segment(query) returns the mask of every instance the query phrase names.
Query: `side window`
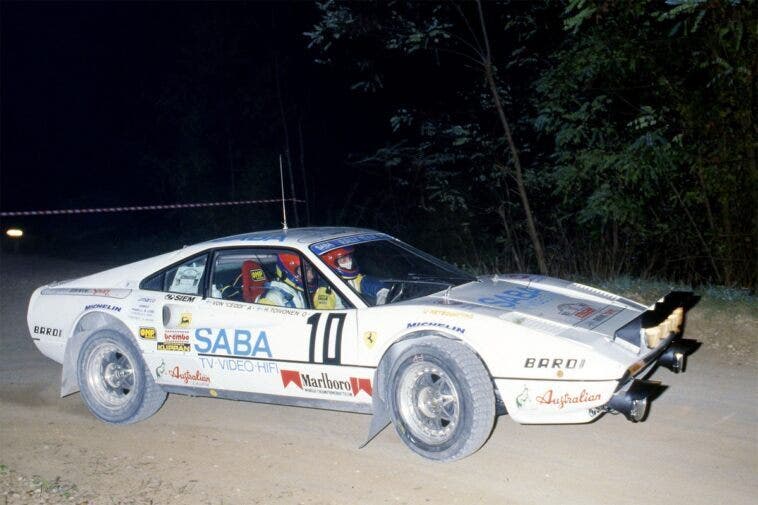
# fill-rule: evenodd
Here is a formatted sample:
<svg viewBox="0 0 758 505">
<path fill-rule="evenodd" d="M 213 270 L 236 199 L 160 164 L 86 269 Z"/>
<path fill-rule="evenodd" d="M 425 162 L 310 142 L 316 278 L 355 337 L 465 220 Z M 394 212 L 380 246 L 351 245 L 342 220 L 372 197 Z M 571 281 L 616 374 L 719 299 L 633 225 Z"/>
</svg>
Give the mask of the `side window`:
<svg viewBox="0 0 758 505">
<path fill-rule="evenodd" d="M 249 303 L 258 303 L 268 289 L 270 282 L 278 279 L 277 268 L 277 258 L 282 251 L 263 249 L 234 249 L 218 251 L 214 257 L 211 280 L 210 297 L 218 299 L 237 301 Z"/>
<path fill-rule="evenodd" d="M 194 257 L 180 264 L 157 273 L 144 280 L 141 284 L 141 289 L 195 295 L 202 295 L 204 274 L 208 255 L 203 255 Z"/>
<path fill-rule="evenodd" d="M 266 249 L 247 248 L 223 250 L 219 251 L 214 255 L 210 286 L 210 297 L 218 299 L 261 304 L 300 309 L 312 308 L 320 310 L 342 309 L 351 307 L 317 270 L 297 252 L 283 249 Z"/>
<path fill-rule="evenodd" d="M 306 275 L 308 279 L 307 286 L 310 301 L 313 309 L 320 310 L 336 310 L 349 308 L 353 308 L 347 301 L 343 299 L 337 291 L 313 266 L 308 260 L 304 260 Z"/>
</svg>

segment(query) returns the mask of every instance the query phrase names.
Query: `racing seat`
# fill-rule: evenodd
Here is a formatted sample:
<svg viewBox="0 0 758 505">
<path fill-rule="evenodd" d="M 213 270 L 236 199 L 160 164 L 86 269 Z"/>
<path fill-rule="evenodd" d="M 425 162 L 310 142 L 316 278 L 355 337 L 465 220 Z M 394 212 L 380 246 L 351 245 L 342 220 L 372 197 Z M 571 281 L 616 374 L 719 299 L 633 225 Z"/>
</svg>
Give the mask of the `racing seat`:
<svg viewBox="0 0 758 505">
<path fill-rule="evenodd" d="M 245 260 L 242 265 L 241 269 L 243 300 L 248 303 L 253 303 L 259 296 L 263 294 L 267 280 L 265 272 L 259 262 L 251 260 Z"/>
</svg>

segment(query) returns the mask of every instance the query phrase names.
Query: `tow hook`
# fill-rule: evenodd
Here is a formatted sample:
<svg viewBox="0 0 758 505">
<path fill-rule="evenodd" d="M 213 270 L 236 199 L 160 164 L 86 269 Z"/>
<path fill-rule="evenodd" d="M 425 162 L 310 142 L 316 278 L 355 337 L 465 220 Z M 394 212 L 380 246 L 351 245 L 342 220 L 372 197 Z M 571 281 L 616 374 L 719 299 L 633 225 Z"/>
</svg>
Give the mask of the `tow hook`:
<svg viewBox="0 0 758 505">
<path fill-rule="evenodd" d="M 642 420 L 647 412 L 649 403 L 649 398 L 655 395 L 662 386 L 657 382 L 638 380 L 634 380 L 627 390 L 616 393 L 611 399 L 605 407 L 610 411 L 614 411 L 624 414 L 627 419 L 633 422 L 638 422 Z"/>
</svg>

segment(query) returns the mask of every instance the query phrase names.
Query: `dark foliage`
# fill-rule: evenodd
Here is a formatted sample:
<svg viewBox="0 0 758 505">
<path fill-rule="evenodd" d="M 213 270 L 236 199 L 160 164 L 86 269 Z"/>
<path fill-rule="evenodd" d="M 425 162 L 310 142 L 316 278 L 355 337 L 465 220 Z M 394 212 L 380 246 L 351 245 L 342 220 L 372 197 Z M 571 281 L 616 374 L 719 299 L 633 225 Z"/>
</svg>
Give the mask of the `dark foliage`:
<svg viewBox="0 0 758 505">
<path fill-rule="evenodd" d="M 2 125 L 1 174 L 2 210 L 85 207 L 279 197 L 278 156 L 283 155 L 287 194 L 308 202 L 289 209 L 290 224 L 367 226 L 386 231 L 458 264 L 479 271 L 538 271 L 543 263 L 550 274 L 607 277 L 624 274 L 755 288 L 758 184 L 755 157 L 756 18 L 754 1 L 641 1 L 566 0 L 562 2 L 390 2 L 123 4 L 1 3 Z M 29 232 L 24 248 L 75 255 L 109 253 L 136 258 L 219 235 L 280 226 L 279 207 L 269 206 L 2 221 L 3 227 L 21 223 Z"/>
<path fill-rule="evenodd" d="M 756 129 L 751 115 L 755 109 L 756 23 L 753 2 L 611 2 L 572 0 L 563 4 L 508 2 L 482 4 L 498 85 L 524 165 L 526 190 L 547 250 L 550 272 L 606 277 L 623 273 L 755 287 Z M 475 3 L 418 4 L 406 2 L 354 4 L 329 1 L 320 4 L 322 18 L 308 34 L 323 60 L 354 62 L 354 88 L 393 97 L 397 107 L 388 120 L 398 136 L 361 161 L 382 165 L 394 178 L 398 191 L 385 195 L 384 207 L 399 207 L 413 201 L 428 218 L 403 222 L 405 228 L 424 223 L 423 229 L 460 246 L 456 260 L 485 269 L 535 269 L 533 242 L 526 237 L 523 203 L 514 195 L 513 162 L 496 126 L 493 97 L 487 94 L 479 57 L 487 37 L 478 25 Z M 425 224 L 433 219 L 440 227 L 432 230 Z"/>
</svg>

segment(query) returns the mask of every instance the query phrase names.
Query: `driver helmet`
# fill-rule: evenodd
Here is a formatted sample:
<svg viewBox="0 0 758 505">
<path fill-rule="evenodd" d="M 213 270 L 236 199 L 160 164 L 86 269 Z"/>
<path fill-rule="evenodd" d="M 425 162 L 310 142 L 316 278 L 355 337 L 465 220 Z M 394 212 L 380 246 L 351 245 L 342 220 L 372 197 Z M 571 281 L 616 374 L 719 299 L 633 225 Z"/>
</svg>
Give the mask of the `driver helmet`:
<svg viewBox="0 0 758 505">
<path fill-rule="evenodd" d="M 298 254 L 290 253 L 280 253 L 277 258 L 277 277 L 290 286 L 300 291 L 303 291 L 300 256 Z"/>
<path fill-rule="evenodd" d="M 324 253 L 320 256 L 325 263 L 334 271 L 344 279 L 349 280 L 356 278 L 359 274 L 359 269 L 353 255 L 354 247 L 342 247 Z"/>
</svg>

